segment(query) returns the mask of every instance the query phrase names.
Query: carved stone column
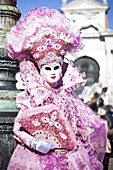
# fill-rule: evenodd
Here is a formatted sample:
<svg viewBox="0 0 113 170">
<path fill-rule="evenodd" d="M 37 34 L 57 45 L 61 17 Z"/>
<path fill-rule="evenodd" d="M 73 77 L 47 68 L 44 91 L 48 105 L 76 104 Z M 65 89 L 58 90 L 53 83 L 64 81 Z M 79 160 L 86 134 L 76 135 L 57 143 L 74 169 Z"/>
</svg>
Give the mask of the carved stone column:
<svg viewBox="0 0 113 170">
<path fill-rule="evenodd" d="M 9 160 L 14 149 L 14 143 L 12 139 L 13 134 L 12 130 L 13 126 L 13 122 L 16 115 L 18 111 L 17 109 L 15 99 L 16 101 L 16 96 L 18 92 L 15 85 L 16 81 L 15 80 L 15 75 L 18 70 L 18 64 L 16 61 L 12 61 L 8 56 L 8 53 L 6 45 L 6 36 L 7 32 L 11 29 L 12 26 L 16 24 L 16 23 L 20 17 L 21 13 L 20 12 L 16 7 L 16 0 L 0 0 L 0 170 L 6 170 Z"/>
</svg>

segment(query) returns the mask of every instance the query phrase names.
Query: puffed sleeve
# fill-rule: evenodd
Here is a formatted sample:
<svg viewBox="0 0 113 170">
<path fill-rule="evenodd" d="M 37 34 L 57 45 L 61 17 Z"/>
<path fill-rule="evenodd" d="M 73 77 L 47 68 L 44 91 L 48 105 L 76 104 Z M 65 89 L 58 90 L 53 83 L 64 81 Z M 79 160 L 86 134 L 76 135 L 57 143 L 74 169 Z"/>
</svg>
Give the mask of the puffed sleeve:
<svg viewBox="0 0 113 170">
<path fill-rule="evenodd" d="M 22 91 L 24 92 L 19 93 L 17 97 L 16 101 L 19 111 L 17 117 L 15 118 L 13 130 L 15 135 L 16 135 L 16 139 L 17 139 L 29 147 L 30 147 L 30 145 L 31 141 L 35 138 L 27 132 L 22 126 L 19 120 L 20 120 L 25 111 L 26 110 L 32 108 L 30 101 L 30 96 L 28 92 L 26 91 Z"/>
<path fill-rule="evenodd" d="M 81 116 L 85 126 L 88 130 L 89 131 L 89 135 L 90 141 L 95 149 L 97 153 L 98 159 L 99 160 L 102 162 L 104 157 L 106 147 L 107 135 L 108 129 L 107 125 L 107 121 L 104 120 L 98 117 L 94 111 L 93 113 L 93 110 L 88 106 L 81 101 L 74 91 L 72 91 L 73 95 L 76 100 L 75 99 L 77 106 L 77 108 L 78 112 Z"/>
</svg>

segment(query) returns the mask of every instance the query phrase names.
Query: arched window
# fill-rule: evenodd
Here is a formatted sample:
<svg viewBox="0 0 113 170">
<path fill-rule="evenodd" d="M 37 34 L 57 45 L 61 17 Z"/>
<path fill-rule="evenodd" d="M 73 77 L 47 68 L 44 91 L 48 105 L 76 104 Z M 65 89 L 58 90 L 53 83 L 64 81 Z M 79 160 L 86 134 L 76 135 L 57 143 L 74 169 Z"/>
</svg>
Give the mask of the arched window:
<svg viewBox="0 0 113 170">
<path fill-rule="evenodd" d="M 84 72 L 86 73 L 87 83 L 86 85 L 89 86 L 93 85 L 96 81 L 97 83 L 99 79 L 99 72 L 100 68 L 98 63 L 97 62 L 97 61 L 92 58 L 87 56 L 83 56 L 83 57 L 77 59 L 75 62 L 77 66 L 80 71 L 80 72 Z M 77 94 L 80 94 L 83 89 L 83 87 L 79 88 L 81 89 L 77 89 Z"/>
</svg>

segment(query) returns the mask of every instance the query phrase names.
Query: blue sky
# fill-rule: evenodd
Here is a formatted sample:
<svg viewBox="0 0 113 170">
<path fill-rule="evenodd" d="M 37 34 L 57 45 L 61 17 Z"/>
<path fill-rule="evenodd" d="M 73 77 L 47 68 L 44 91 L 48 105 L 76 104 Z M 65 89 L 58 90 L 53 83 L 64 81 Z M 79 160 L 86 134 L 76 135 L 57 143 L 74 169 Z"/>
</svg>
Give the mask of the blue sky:
<svg viewBox="0 0 113 170">
<path fill-rule="evenodd" d="M 30 9 L 34 7 L 39 6 L 37 7 L 46 6 L 52 8 L 54 8 L 58 10 L 59 10 L 62 4 L 62 0 L 17 0 L 17 6 L 20 11 L 21 11 L 22 17 L 23 17 L 25 13 L 29 12 Z M 113 30 L 113 0 L 108 0 L 108 4 L 110 7 L 109 11 L 108 12 L 108 27 Z M 67 0 L 67 3 L 71 2 L 73 0 Z M 101 2 L 103 1 L 101 0 L 97 0 Z"/>
</svg>

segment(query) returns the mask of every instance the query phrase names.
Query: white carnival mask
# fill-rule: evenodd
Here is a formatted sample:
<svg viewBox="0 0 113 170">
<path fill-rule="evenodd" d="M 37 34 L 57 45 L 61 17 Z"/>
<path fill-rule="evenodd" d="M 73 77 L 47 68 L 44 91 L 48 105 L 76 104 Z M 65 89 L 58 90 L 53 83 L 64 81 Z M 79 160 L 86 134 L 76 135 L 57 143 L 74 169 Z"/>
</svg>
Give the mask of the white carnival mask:
<svg viewBox="0 0 113 170">
<path fill-rule="evenodd" d="M 62 68 L 60 63 L 52 63 L 44 65 L 43 65 L 40 71 L 40 73 L 43 79 L 47 81 L 45 82 L 47 82 L 51 85 L 53 85 L 58 82 L 58 81 L 61 77 L 62 73 Z"/>
</svg>

